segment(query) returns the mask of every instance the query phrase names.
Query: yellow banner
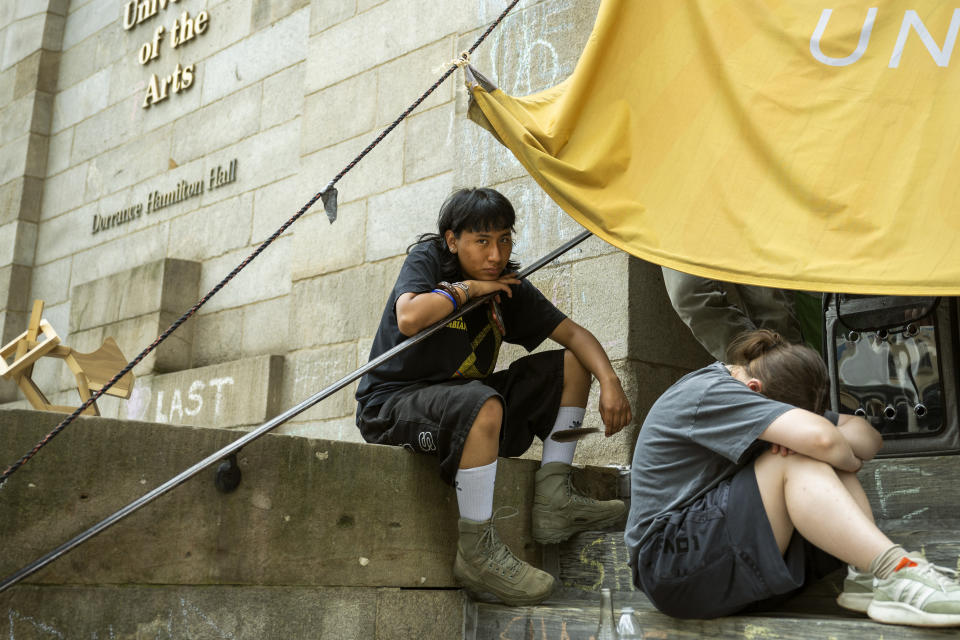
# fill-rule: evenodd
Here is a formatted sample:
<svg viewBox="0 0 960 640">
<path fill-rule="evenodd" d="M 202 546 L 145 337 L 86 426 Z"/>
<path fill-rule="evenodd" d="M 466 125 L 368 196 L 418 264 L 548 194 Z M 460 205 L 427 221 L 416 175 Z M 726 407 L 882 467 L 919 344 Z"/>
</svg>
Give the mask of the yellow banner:
<svg viewBox="0 0 960 640">
<path fill-rule="evenodd" d="M 894 294 L 960 295 L 960 54 L 953 55 L 960 24 L 960 9 L 939 0 L 892 2 L 841 0 L 603 0 L 592 35 L 571 77 L 552 89 L 524 98 L 509 97 L 477 75 L 467 74 L 472 93 L 471 117 L 495 133 L 546 191 L 572 217 L 606 241 L 640 258 L 701 276 L 744 283 L 812 290 Z"/>
</svg>

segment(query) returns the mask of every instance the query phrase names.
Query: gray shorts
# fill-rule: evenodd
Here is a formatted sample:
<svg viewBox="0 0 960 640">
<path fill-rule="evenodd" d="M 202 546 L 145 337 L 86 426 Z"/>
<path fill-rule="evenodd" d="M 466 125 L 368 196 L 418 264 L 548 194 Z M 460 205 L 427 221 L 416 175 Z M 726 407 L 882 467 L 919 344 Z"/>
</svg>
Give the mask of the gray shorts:
<svg viewBox="0 0 960 640">
<path fill-rule="evenodd" d="M 490 397 L 498 397 L 504 405 L 504 415 L 501 427 L 499 455 L 504 457 L 519 456 L 527 450 L 535 437 L 543 439 L 549 436 L 558 413 L 562 394 L 564 350 L 554 350 L 522 357 L 508 367 L 481 380 L 454 379 L 439 383 L 414 384 L 396 391 L 382 405 L 363 407 L 358 411 L 357 423 L 366 442 L 404 446 L 408 450 L 439 456 L 441 477 L 447 484 L 452 484 L 457 471 L 466 437 L 482 406 Z"/>
<path fill-rule="evenodd" d="M 800 591 L 808 582 L 822 577 L 842 566 L 840 561 L 815 547 L 795 532 L 785 554 L 781 555 L 763 506 L 753 466 L 749 464 L 686 508 L 661 517 L 653 524 L 661 528 L 640 547 L 634 571 L 634 582 L 660 611 L 677 618 L 712 618 L 750 610 L 769 609 Z"/>
</svg>

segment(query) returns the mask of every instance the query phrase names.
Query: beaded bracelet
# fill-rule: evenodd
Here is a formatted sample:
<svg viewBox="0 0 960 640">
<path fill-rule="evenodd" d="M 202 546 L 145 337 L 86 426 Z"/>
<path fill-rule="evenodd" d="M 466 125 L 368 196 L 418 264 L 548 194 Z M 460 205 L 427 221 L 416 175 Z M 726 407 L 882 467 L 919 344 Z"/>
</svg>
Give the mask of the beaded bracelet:
<svg viewBox="0 0 960 640">
<path fill-rule="evenodd" d="M 448 292 L 441 289 L 435 289 L 431 292 L 443 295 L 451 301 L 454 307 L 455 312 L 458 308 L 458 304 L 456 298 Z"/>
</svg>

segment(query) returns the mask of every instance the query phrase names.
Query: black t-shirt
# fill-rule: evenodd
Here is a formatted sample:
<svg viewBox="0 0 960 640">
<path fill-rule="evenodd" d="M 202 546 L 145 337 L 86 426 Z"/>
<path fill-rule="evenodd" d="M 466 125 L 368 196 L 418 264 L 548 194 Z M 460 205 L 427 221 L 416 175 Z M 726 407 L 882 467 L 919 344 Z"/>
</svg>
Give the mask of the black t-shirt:
<svg viewBox="0 0 960 640">
<path fill-rule="evenodd" d="M 522 345 L 529 351 L 540 345 L 566 316 L 551 303 L 526 279 L 512 287 L 512 298 L 502 293 L 500 304 L 506 335 L 502 336 L 491 314 L 490 305 L 486 304 L 455 320 L 427 339 L 409 348 L 363 376 L 355 396 L 361 407 L 382 404 L 393 392 L 407 385 L 424 382 L 440 382 L 456 378 L 484 378 L 494 371 L 502 341 Z M 370 353 L 371 360 L 407 339 L 398 329 L 395 305 L 401 294 L 431 292 L 441 280 L 440 248 L 433 242 L 424 242 L 415 246 L 407 256 L 385 308 Z"/>
</svg>

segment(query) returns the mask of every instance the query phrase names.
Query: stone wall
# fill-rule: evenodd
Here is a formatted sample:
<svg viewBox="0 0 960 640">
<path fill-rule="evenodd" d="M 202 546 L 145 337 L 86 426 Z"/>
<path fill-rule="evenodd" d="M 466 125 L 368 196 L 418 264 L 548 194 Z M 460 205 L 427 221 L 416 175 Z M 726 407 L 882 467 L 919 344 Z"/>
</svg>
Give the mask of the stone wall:
<svg viewBox="0 0 960 640">
<path fill-rule="evenodd" d="M 0 323 L 6 341 L 24 329 L 31 299 L 45 299 L 48 318 L 66 343 L 90 351 L 103 335 L 114 335 L 128 359 L 150 343 L 145 325 L 158 332 L 179 313 L 157 307 L 146 320 L 101 322 L 89 296 L 114 281 L 129 282 L 135 270 L 169 258 L 198 265 L 182 286 L 179 302 L 210 289 L 318 191 L 432 82 L 506 6 L 505 0 L 171 0 L 156 14 L 125 30 L 125 4 L 110 0 L 10 0 L 0 10 L 0 107 L 5 110 L 0 167 Z M 273 411 L 292 406 L 365 362 L 385 299 L 410 241 L 433 226 L 440 203 L 456 187 L 482 185 L 502 189 L 519 211 L 516 255 L 527 264 L 581 231 L 530 179 L 509 152 L 465 118 L 466 97 L 459 74 L 445 83 L 336 186 L 340 193 L 339 221 L 330 226 L 320 205 L 315 206 L 186 323 L 177 356 L 141 370 L 133 408 L 113 399 L 100 406 L 106 415 L 154 420 L 142 400 L 168 382 L 167 402 L 178 384 L 185 404 L 195 369 L 239 363 L 245 379 L 259 379 L 260 356 L 283 358 L 268 387 L 242 390 L 262 397 L 252 414 L 237 416 L 233 426 L 248 425 L 264 406 Z M 593 238 L 532 278 L 565 313 L 598 335 L 635 400 L 637 418 L 662 388 L 706 357 L 675 318 L 662 291 L 658 271 Z M 590 32 L 599 0 L 524 0 L 473 56 L 473 64 L 511 94 L 528 94 L 556 84 L 570 73 Z M 286 425 L 288 433 L 355 441 L 353 384 Z M 626 464 L 635 433 L 631 428 L 610 441 L 586 440 L 578 450 L 578 462 Z M 60 389 L 59 401 L 71 401 L 70 377 L 46 364 L 36 372 L 42 387 Z M 170 37 L 185 11 L 193 22 L 205 14 L 204 30 L 174 49 Z M 167 98 L 152 102 L 151 85 L 170 75 Z M 127 287 L 121 295 L 148 298 L 157 291 Z M 6 382 L 0 402 L 18 397 Z M 500 364 L 521 355 L 509 348 Z M 134 309 L 151 306 L 131 299 Z"/>
</svg>

